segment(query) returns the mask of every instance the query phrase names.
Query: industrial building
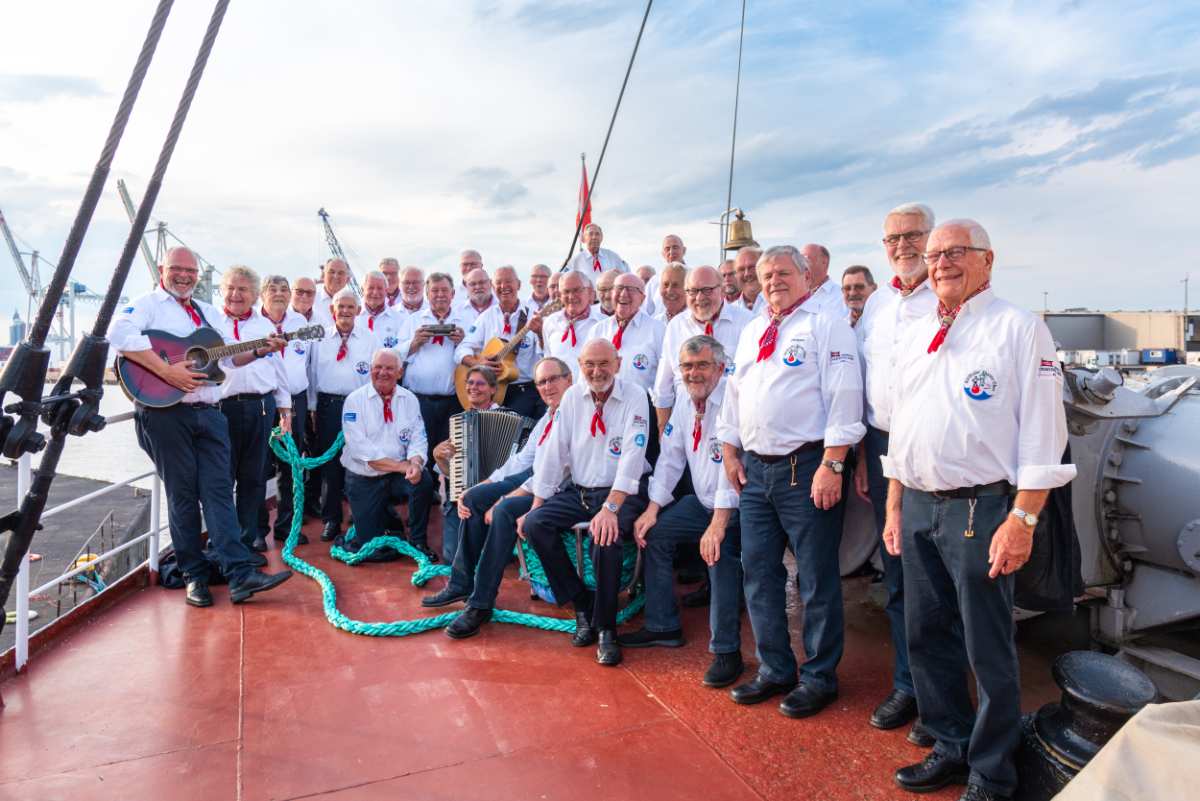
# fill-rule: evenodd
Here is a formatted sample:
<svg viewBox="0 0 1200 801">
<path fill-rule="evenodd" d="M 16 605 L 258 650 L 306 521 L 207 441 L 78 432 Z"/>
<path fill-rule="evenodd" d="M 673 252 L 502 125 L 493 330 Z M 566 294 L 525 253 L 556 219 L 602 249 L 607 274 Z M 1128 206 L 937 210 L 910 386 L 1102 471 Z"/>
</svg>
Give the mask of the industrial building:
<svg viewBox="0 0 1200 801">
<path fill-rule="evenodd" d="M 1150 350 L 1164 350 L 1177 352 L 1179 362 L 1196 361 L 1200 356 L 1200 314 L 1174 311 L 1101 311 L 1082 309 L 1067 309 L 1060 311 L 1040 312 L 1061 353 L 1139 353 Z"/>
</svg>

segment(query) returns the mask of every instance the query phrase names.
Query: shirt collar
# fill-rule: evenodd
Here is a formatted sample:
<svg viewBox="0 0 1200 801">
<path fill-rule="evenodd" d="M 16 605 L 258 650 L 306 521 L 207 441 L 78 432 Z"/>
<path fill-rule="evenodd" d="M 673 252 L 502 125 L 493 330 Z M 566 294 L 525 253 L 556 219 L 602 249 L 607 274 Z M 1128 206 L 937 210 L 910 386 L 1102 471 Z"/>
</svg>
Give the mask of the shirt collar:
<svg viewBox="0 0 1200 801">
<path fill-rule="evenodd" d="M 717 385 L 706 401 L 706 415 L 710 412 L 714 412 L 719 409 L 723 402 L 726 384 L 726 380 L 723 375 Z M 695 403 L 689 398 L 689 404 L 691 413 L 695 413 Z"/>
<path fill-rule="evenodd" d="M 964 303 L 960 313 L 975 314 L 984 312 L 991 304 L 995 299 L 994 291 L 990 286 Z"/>
</svg>

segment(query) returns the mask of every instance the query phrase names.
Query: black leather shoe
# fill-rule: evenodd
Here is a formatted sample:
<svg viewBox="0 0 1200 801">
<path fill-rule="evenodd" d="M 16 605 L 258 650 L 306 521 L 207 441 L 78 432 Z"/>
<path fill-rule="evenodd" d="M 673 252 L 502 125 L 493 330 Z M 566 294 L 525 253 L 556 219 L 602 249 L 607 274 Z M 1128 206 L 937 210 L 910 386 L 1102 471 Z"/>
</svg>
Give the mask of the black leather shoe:
<svg viewBox="0 0 1200 801">
<path fill-rule="evenodd" d="M 283 549 L 288 537 L 288 532 L 276 532 L 274 535 L 275 541 L 279 548 Z M 304 545 L 309 544 L 309 540 L 302 532 L 298 534 L 296 545 Z"/>
<path fill-rule="evenodd" d="M 796 681 L 780 683 L 771 682 L 757 676 L 751 680 L 734 688 L 729 694 L 735 703 L 747 705 L 760 703 L 774 696 L 790 692 L 796 685 Z"/>
<path fill-rule="evenodd" d="M 321 541 L 326 542 L 330 542 L 340 535 L 340 524 L 328 522 L 324 524 L 322 533 L 320 536 Z"/>
<path fill-rule="evenodd" d="M 435 564 L 440 562 L 440 558 L 438 554 L 426 545 L 416 545 L 415 547 L 428 558 L 430 562 Z"/>
<path fill-rule="evenodd" d="M 208 607 L 213 605 L 213 600 L 207 581 L 194 580 L 187 583 L 185 600 L 187 604 L 197 607 Z"/>
<path fill-rule="evenodd" d="M 911 728 L 906 738 L 908 742 L 922 748 L 930 748 L 935 745 L 936 739 L 930 731 L 925 728 L 921 721 L 918 719 Z"/>
<path fill-rule="evenodd" d="M 602 629 L 598 635 L 598 646 L 596 656 L 597 663 L 604 666 L 618 666 L 622 660 L 622 653 L 615 630 L 611 629 Z"/>
<path fill-rule="evenodd" d="M 268 563 L 267 557 L 263 554 L 252 550 L 247 560 L 251 566 L 258 568 L 265 567 Z"/>
<path fill-rule="evenodd" d="M 894 688 L 889 695 L 874 711 L 869 719 L 870 725 L 878 729 L 889 730 L 897 728 L 915 719 L 918 713 L 916 698 L 911 694 Z"/>
<path fill-rule="evenodd" d="M 259 534 L 254 538 L 250 547 L 255 551 L 260 552 L 264 552 L 268 549 L 264 535 Z"/>
<path fill-rule="evenodd" d="M 468 597 L 468 593 L 459 592 L 448 586 L 437 593 L 421 599 L 421 606 L 427 608 L 435 608 L 447 606 L 456 603 L 466 601 Z"/>
<path fill-rule="evenodd" d="M 643 628 L 636 631 L 617 635 L 618 644 L 624 647 L 640 648 L 657 646 L 677 648 L 685 644 L 681 629 L 665 632 L 656 632 Z"/>
<path fill-rule="evenodd" d="M 959 801 L 1010 801 L 1011 796 L 1001 795 L 991 791 L 976 783 L 968 783 L 966 791 L 959 797 Z"/>
<path fill-rule="evenodd" d="M 590 621 L 591 615 L 591 609 L 586 611 L 581 611 L 577 610 L 575 614 L 576 620 L 576 629 L 571 639 L 571 644 L 575 647 L 585 647 L 597 642 L 597 632 L 592 626 Z"/>
<path fill-rule="evenodd" d="M 703 584 L 697 589 L 682 596 L 681 602 L 683 606 L 690 608 L 702 608 L 710 605 L 711 597 L 711 587 L 709 581 L 705 580 Z"/>
<path fill-rule="evenodd" d="M 492 609 L 480 609 L 468 607 L 449 624 L 445 631 L 448 636 L 454 639 L 463 639 L 473 636 L 478 633 L 482 625 L 492 618 L 493 613 Z"/>
<path fill-rule="evenodd" d="M 720 688 L 730 685 L 739 678 L 744 671 L 745 666 L 740 652 L 715 654 L 712 661 L 703 678 L 702 683 L 706 686 L 714 688 Z"/>
<path fill-rule="evenodd" d="M 839 697 L 837 691 L 822 691 L 801 683 L 784 698 L 779 707 L 780 713 L 793 718 L 803 718 L 815 715 Z"/>
<path fill-rule="evenodd" d="M 288 569 L 277 573 L 269 574 L 256 571 L 251 573 L 244 579 L 230 585 L 230 598 L 232 603 L 239 604 L 244 602 L 256 593 L 266 591 L 277 587 L 292 576 L 292 572 Z"/>
<path fill-rule="evenodd" d="M 919 793 L 936 791 L 950 784 L 967 784 L 969 769 L 966 763 L 951 759 L 948 755 L 933 751 L 919 763 L 907 766 L 896 771 L 895 780 L 900 787 L 911 792 Z"/>
</svg>

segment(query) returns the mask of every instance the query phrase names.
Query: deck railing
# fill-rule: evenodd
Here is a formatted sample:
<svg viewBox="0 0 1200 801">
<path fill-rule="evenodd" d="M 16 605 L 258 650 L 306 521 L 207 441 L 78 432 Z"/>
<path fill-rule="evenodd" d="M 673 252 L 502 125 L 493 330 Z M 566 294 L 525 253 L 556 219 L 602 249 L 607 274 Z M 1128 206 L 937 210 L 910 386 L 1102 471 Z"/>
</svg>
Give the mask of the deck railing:
<svg viewBox="0 0 1200 801">
<path fill-rule="evenodd" d="M 148 558 L 145 563 L 153 574 L 158 572 L 161 546 L 160 533 L 167 528 L 162 520 L 161 481 L 155 471 L 150 470 L 49 508 L 43 514 L 42 519 L 46 520 L 69 509 L 95 500 L 146 478 L 153 477 L 149 529 L 110 550 L 101 553 L 88 563 L 76 566 L 36 588 L 30 589 L 30 558 L 27 553 L 21 563 L 16 583 L 15 636 L 15 668 L 19 672 L 28 664 L 30 632 L 29 605 L 30 597 L 41 595 L 82 574 L 96 569 L 99 564 L 144 542 L 148 542 Z M 32 472 L 31 456 L 26 452 L 18 461 L 17 486 L 17 506 L 31 486 Z M 107 424 L 111 425 L 131 421 L 134 415 L 131 411 L 107 417 Z M 106 586 L 97 596 L 109 590 Z"/>
</svg>

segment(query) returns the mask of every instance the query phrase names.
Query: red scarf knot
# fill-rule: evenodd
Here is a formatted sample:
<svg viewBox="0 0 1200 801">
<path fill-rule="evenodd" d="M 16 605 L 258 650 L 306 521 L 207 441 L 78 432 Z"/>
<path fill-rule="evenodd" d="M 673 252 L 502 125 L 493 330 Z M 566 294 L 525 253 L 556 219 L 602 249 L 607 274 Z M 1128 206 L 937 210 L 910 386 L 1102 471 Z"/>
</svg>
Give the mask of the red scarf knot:
<svg viewBox="0 0 1200 801">
<path fill-rule="evenodd" d="M 710 337 L 713 336 L 714 328 L 713 322 L 711 319 L 705 322 L 705 329 L 704 331 L 705 335 Z"/>
<path fill-rule="evenodd" d="M 512 331 L 511 323 L 510 319 L 511 313 L 505 312 L 504 315 L 504 322 L 503 333 L 511 335 Z"/>
<path fill-rule="evenodd" d="M 445 344 L 445 337 L 442 335 L 437 335 L 431 338 L 432 344 L 441 345 Z M 445 318 L 440 318 L 435 315 L 435 320 L 436 318 L 438 324 L 444 324 Z"/>
<path fill-rule="evenodd" d="M 251 315 L 251 311 L 247 310 L 242 316 L 234 315 L 226 306 L 224 309 L 224 313 L 233 320 L 233 330 L 234 338 L 240 341 L 239 322 L 248 320 Z"/>
<path fill-rule="evenodd" d="M 396 302 L 400 297 L 401 292 L 398 287 L 395 291 L 387 293 L 387 306 L 389 307 L 394 306 Z"/>
<path fill-rule="evenodd" d="M 553 412 L 550 412 L 550 416 L 547 425 L 539 439 L 537 445 L 540 447 L 545 441 L 550 433 L 554 419 Z"/>
<path fill-rule="evenodd" d="M 706 401 L 701 401 L 696 404 L 696 411 L 694 420 L 693 435 L 693 452 L 697 451 L 702 437 L 702 421 L 705 413 Z"/>
<path fill-rule="evenodd" d="M 597 254 L 593 258 L 593 266 L 594 272 L 602 272 L 602 267 L 601 262 Z"/>
<path fill-rule="evenodd" d="M 935 353 L 944 342 L 952 325 L 967 302 L 974 297 L 989 288 L 990 282 L 986 282 L 969 295 L 952 310 L 939 301 L 937 314 L 940 320 L 940 325 L 928 348 L 926 353 Z"/>
<path fill-rule="evenodd" d="M 630 320 L 621 321 L 617 319 L 617 330 L 613 337 L 612 342 L 613 346 L 618 350 L 621 348 L 623 339 L 623 334 L 629 324 Z"/>
<path fill-rule="evenodd" d="M 338 332 L 341 339 L 341 342 L 336 357 L 336 361 L 341 361 L 345 359 L 348 353 L 348 340 L 350 335 Z"/>
<path fill-rule="evenodd" d="M 923 278 L 912 284 L 906 284 L 902 282 L 899 276 L 894 276 L 891 282 L 891 286 L 897 290 L 903 296 L 907 296 L 917 289 L 925 279 Z"/>
<path fill-rule="evenodd" d="M 393 420 L 393 414 L 391 408 L 391 402 L 392 396 L 381 396 L 383 404 L 383 419 L 385 423 L 391 423 Z"/>
<path fill-rule="evenodd" d="M 564 331 L 560 342 L 566 342 L 569 335 L 572 349 L 577 346 L 577 337 L 575 329 L 575 322 L 584 320 L 588 315 L 586 311 L 577 318 L 565 317 L 569 324 L 566 330 Z"/>
<path fill-rule="evenodd" d="M 591 436 L 595 437 L 598 429 L 602 435 L 607 433 L 602 414 L 604 404 L 611 395 L 612 389 L 611 387 L 603 395 L 598 397 L 594 392 L 590 394 L 595 405 L 594 412 L 591 420 L 590 427 Z"/>
<path fill-rule="evenodd" d="M 761 362 L 769 358 L 775 350 L 780 323 L 802 304 L 810 298 L 813 293 L 809 292 L 789 307 L 778 314 L 771 313 L 769 307 L 767 312 L 770 322 L 759 341 L 759 353 L 755 362 Z"/>
<path fill-rule="evenodd" d="M 262 316 L 267 319 L 275 328 L 276 333 L 280 335 L 284 335 L 283 326 L 283 317 L 277 322 L 271 319 L 264 306 L 261 310 Z"/>
</svg>

